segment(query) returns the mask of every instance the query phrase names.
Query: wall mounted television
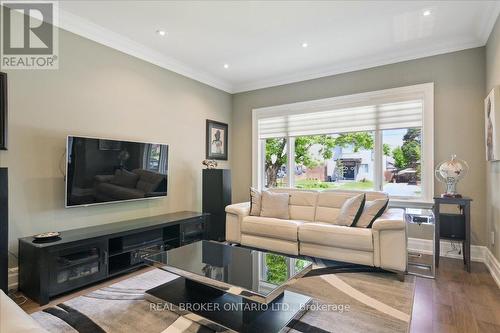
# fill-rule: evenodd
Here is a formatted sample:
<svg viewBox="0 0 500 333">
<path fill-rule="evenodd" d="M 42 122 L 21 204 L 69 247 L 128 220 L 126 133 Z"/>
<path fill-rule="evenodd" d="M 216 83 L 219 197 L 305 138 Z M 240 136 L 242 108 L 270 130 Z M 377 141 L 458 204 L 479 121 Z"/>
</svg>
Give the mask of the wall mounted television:
<svg viewBox="0 0 500 333">
<path fill-rule="evenodd" d="M 116 202 L 151 199 L 165 197 L 167 193 L 168 175 L 168 145 L 163 144 L 106 139 L 75 136 L 67 136 L 66 163 L 66 191 L 65 195 L 66 207 L 86 206 Z"/>
</svg>

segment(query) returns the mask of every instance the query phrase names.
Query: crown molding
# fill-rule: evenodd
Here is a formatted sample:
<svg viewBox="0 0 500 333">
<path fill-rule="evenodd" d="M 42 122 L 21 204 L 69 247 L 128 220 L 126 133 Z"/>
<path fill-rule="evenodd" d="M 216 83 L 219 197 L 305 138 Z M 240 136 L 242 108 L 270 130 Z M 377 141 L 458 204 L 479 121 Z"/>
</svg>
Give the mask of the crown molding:
<svg viewBox="0 0 500 333">
<path fill-rule="evenodd" d="M 233 93 L 231 84 L 225 81 L 204 72 L 195 69 L 177 60 L 167 56 L 140 43 L 134 41 L 122 35 L 87 20 L 81 17 L 59 8 L 59 21 L 55 24 L 60 28 L 91 40 L 153 64 L 179 74 L 224 91 L 229 93 Z"/>
<path fill-rule="evenodd" d="M 387 65 L 447 53 L 478 47 L 485 45 L 500 12 L 500 1 L 493 3 L 492 10 L 487 12 L 481 26 L 478 30 L 478 39 L 457 41 L 444 46 L 441 44 L 429 46 L 422 50 L 402 50 L 399 54 L 387 53 L 376 56 L 364 57 L 338 65 L 305 70 L 294 74 L 233 84 L 216 76 L 198 70 L 135 41 L 74 14 L 59 8 L 59 18 L 58 27 L 91 40 L 171 71 L 208 85 L 232 94 L 277 86 L 309 80 L 340 74 Z"/>
<path fill-rule="evenodd" d="M 253 81 L 235 85 L 233 88 L 234 93 L 248 92 L 249 91 L 277 86 L 309 80 L 361 70 L 417 59 L 459 51 L 472 48 L 484 46 L 484 42 L 477 40 L 465 40 L 454 43 L 449 43 L 449 45 L 442 47 L 441 45 L 435 46 L 431 46 L 423 50 L 417 52 L 409 51 L 411 52 L 403 51 L 398 55 L 390 54 L 388 55 L 384 54 L 377 57 L 370 57 L 370 61 L 365 57 L 340 65 L 333 66 L 328 68 L 318 68 L 314 70 L 308 70 L 293 74 L 277 78 Z"/>
</svg>

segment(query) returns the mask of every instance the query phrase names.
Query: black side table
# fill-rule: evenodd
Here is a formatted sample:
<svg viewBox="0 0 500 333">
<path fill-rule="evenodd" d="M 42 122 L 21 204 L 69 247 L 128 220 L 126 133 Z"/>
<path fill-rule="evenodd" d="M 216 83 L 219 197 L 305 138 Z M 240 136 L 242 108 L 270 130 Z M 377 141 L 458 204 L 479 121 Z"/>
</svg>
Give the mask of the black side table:
<svg viewBox="0 0 500 333">
<path fill-rule="evenodd" d="M 466 197 L 458 198 L 440 197 L 434 197 L 435 231 L 435 263 L 437 268 L 439 266 L 440 250 L 440 239 L 444 239 L 461 241 L 463 245 L 463 259 L 467 272 L 470 272 L 471 263 L 470 262 L 470 206 L 473 199 Z M 447 205 L 458 205 L 460 209 L 460 213 L 456 214 L 440 213 L 440 207 L 442 204 Z"/>
</svg>

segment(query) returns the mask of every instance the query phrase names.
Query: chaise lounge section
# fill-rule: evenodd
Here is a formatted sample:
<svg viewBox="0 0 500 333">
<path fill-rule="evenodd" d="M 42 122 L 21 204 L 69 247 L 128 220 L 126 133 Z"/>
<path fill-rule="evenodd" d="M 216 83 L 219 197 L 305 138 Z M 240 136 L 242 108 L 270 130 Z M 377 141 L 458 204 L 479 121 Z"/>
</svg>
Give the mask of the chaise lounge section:
<svg viewBox="0 0 500 333">
<path fill-rule="evenodd" d="M 407 247 L 406 228 L 403 209 L 388 209 L 374 221 L 370 228 L 366 228 L 351 226 L 343 226 L 334 224 L 345 201 L 361 193 L 365 193 L 367 202 L 388 197 L 384 192 L 370 192 L 327 190 L 321 191 L 292 189 L 270 189 L 269 191 L 289 194 L 289 210 L 290 220 L 257 216 L 250 216 L 250 202 L 230 205 L 226 207 L 226 238 L 228 242 L 283 253 L 295 255 L 302 255 L 365 265 L 401 273 L 406 272 L 406 251 Z"/>
</svg>

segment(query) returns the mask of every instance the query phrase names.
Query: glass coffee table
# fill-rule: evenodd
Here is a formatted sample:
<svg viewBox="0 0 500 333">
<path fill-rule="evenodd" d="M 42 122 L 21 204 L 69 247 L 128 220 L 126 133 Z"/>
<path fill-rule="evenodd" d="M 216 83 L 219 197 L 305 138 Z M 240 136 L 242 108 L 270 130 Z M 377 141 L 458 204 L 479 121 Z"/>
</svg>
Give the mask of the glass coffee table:
<svg viewBox="0 0 500 333">
<path fill-rule="evenodd" d="M 285 290 L 286 286 L 304 275 L 312 269 L 312 262 L 283 255 L 229 245 L 212 241 L 199 241 L 178 248 L 146 257 L 147 263 L 160 269 L 179 275 L 180 277 L 147 291 L 147 298 L 154 303 L 163 303 L 167 309 L 176 312 L 217 331 L 256 332 L 279 332 L 295 317 L 305 310 L 311 298 L 307 296 Z"/>
</svg>

